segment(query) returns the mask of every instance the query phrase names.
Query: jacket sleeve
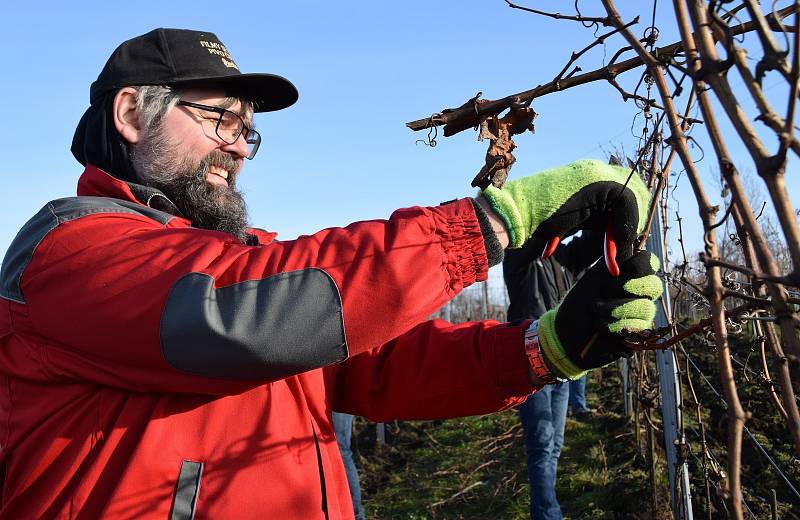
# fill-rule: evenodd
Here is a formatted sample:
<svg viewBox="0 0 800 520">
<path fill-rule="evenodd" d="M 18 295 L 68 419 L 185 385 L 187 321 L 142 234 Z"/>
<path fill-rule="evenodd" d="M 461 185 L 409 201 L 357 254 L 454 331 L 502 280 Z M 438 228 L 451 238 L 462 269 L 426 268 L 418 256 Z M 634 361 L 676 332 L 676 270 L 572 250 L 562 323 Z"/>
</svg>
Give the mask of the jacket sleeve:
<svg viewBox="0 0 800 520">
<path fill-rule="evenodd" d="M 534 390 L 523 345 L 524 326 L 484 321 L 454 325 L 442 320 L 432 320 L 419 325 L 407 333 L 378 348 L 352 357 L 334 368 L 335 372 L 333 409 L 366 417 L 376 422 L 398 419 L 438 419 L 490 413 L 521 403 Z"/>
<path fill-rule="evenodd" d="M 419 323 L 468 285 L 488 276 L 484 241 L 471 201 L 464 199 L 440 207 L 399 209 L 387 220 L 359 222 L 344 228 L 333 228 L 292 240 L 247 247 L 222 233 L 187 227 L 182 218 L 163 223 L 130 212 L 86 211 L 78 218 L 67 221 L 51 203 L 42 213 L 51 228 L 31 250 L 28 262 L 12 260 L 8 272 L 22 262 L 18 298 L 43 346 L 32 348 L 53 379 L 81 380 L 145 391 L 188 391 L 226 394 L 334 363 L 391 340 Z"/>
</svg>

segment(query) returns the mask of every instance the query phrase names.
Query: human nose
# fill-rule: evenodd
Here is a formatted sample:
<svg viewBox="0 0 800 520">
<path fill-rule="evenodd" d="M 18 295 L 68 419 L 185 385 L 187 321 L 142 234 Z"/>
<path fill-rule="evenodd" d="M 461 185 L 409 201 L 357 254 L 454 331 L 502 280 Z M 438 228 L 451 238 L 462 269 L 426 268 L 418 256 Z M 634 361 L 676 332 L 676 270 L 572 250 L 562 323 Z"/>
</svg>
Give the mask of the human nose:
<svg viewBox="0 0 800 520">
<path fill-rule="evenodd" d="M 247 142 L 246 143 L 244 132 L 242 132 L 234 142 L 229 144 L 223 141 L 223 145 L 220 150 L 222 150 L 235 155 L 238 158 L 243 159 L 249 156 L 250 152 Z"/>
</svg>

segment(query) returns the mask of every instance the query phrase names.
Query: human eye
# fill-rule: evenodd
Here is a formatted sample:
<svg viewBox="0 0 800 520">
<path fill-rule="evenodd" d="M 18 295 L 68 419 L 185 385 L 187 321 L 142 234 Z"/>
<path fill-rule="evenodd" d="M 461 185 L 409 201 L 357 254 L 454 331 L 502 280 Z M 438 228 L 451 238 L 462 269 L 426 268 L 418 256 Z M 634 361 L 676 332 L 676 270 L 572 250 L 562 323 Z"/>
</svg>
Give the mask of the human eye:
<svg viewBox="0 0 800 520">
<path fill-rule="evenodd" d="M 230 112 L 225 112 L 222 116 L 219 125 L 227 129 L 238 129 L 241 121 L 238 116 Z"/>
</svg>

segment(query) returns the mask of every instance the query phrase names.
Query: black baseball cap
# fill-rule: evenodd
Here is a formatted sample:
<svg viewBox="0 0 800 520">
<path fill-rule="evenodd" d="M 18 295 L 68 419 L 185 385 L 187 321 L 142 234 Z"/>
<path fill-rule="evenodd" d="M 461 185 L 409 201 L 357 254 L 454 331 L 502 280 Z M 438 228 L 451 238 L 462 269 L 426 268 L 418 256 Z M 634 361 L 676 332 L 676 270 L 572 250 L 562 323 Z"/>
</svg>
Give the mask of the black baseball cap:
<svg viewBox="0 0 800 520">
<path fill-rule="evenodd" d="M 213 33 L 181 29 L 159 28 L 145 34 L 123 42 L 112 54 L 97 79 L 90 87 L 90 103 L 95 104 L 108 92 L 128 86 L 147 85 L 186 86 L 194 84 L 200 84 L 223 88 L 228 95 L 244 98 L 253 102 L 255 113 L 279 110 L 292 105 L 298 98 L 297 90 L 291 82 L 281 76 L 263 73 L 242 74 L 227 49 Z"/>
</svg>

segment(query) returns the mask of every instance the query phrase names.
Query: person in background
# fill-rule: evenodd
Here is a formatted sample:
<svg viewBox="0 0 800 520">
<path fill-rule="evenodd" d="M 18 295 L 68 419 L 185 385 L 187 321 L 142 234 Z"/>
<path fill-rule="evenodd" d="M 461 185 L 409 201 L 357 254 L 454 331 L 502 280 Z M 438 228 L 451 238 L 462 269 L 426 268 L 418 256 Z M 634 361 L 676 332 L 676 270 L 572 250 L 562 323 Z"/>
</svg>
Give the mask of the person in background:
<svg viewBox="0 0 800 520">
<path fill-rule="evenodd" d="M 365 512 L 362 504 L 361 497 L 360 479 L 352 450 L 352 445 L 353 415 L 334 411 L 332 414 L 332 420 L 337 442 L 344 466 L 354 510 L 355 520 L 366 520 Z"/>
<path fill-rule="evenodd" d="M 570 288 L 593 262 L 598 259 L 602 246 L 602 234 L 597 232 L 586 232 L 568 243 L 558 247 L 553 255 L 546 258 L 533 256 L 536 252 L 527 247 L 507 251 L 503 264 L 503 272 L 510 302 L 507 319 L 511 321 L 528 318 L 538 319 L 548 310 L 556 308 Z M 558 461 L 563 444 L 566 417 L 571 385 L 574 381 L 550 384 L 528 397 L 526 401 L 518 407 L 519 418 L 523 426 L 530 493 L 530 515 L 533 520 L 553 520 L 563 518 L 555 490 Z"/>
<path fill-rule="evenodd" d="M 569 382 L 569 414 L 577 420 L 585 420 L 590 419 L 597 411 L 589 407 L 586 400 L 585 391 L 588 374 L 582 377 Z"/>
</svg>

